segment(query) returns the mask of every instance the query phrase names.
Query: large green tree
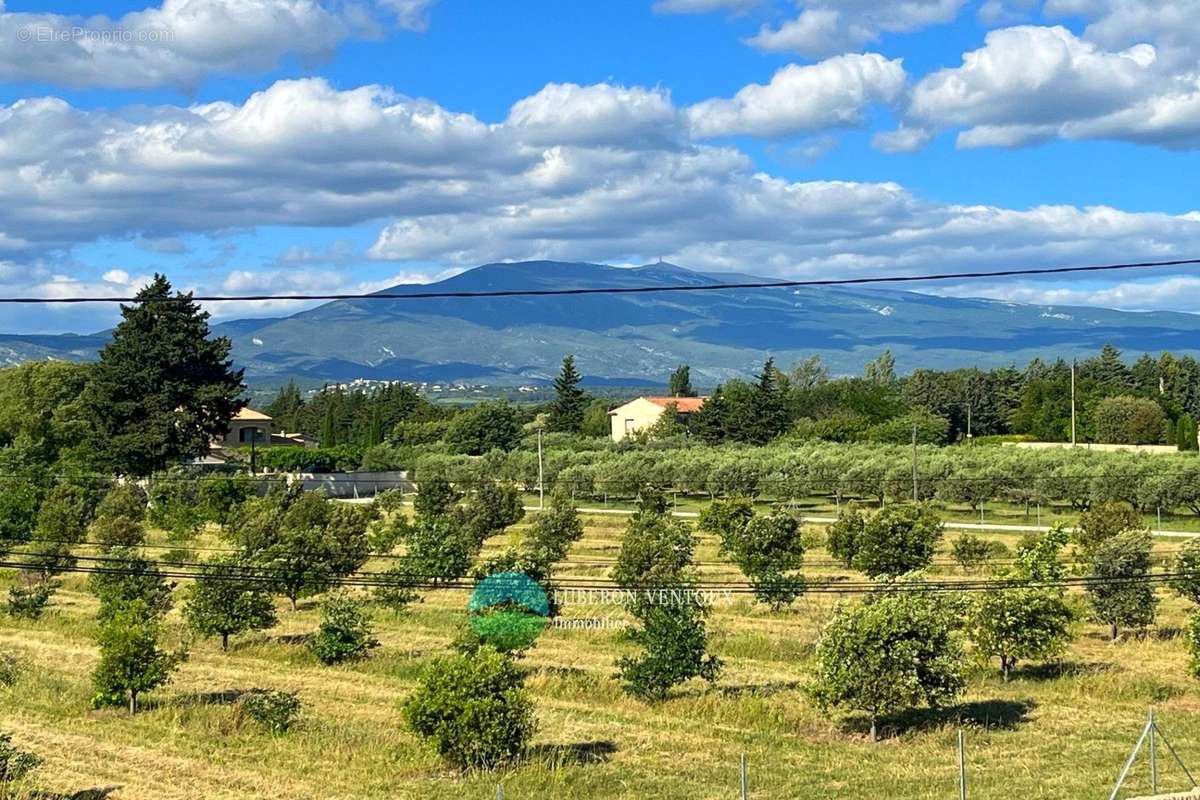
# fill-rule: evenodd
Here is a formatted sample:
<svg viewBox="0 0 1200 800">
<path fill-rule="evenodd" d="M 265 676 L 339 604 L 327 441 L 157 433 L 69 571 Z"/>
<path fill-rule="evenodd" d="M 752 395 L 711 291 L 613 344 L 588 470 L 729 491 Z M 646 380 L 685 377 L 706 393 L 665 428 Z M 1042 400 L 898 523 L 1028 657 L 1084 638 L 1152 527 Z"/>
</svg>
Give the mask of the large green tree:
<svg viewBox="0 0 1200 800">
<path fill-rule="evenodd" d="M 568 355 L 563 360 L 560 373 L 554 382 L 556 396 L 550 405 L 548 417 L 548 427 L 551 431 L 570 432 L 580 432 L 583 423 L 584 413 L 589 402 L 587 395 L 579 386 L 582 378 L 575 365 L 574 356 Z"/>
<path fill-rule="evenodd" d="M 91 418 L 90 449 L 98 467 L 112 473 L 146 475 L 176 462 L 206 454 L 213 439 L 225 434 L 230 419 L 241 406 L 242 372 L 231 367 L 229 339 L 222 337 L 211 338 L 207 314 L 191 298 L 191 293 L 175 293 L 165 277 L 157 274 L 152 282 L 137 293 L 135 304 L 121 306 L 122 320 L 114 331 L 112 341 L 102 350 L 82 399 Z"/>
</svg>

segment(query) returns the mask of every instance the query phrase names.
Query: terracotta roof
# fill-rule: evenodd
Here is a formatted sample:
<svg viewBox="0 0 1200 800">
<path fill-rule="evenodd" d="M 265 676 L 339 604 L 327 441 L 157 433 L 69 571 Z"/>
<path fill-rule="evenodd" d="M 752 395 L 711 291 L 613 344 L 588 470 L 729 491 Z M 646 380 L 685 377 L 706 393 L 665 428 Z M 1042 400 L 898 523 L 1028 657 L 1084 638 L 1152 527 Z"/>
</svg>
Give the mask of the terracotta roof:
<svg viewBox="0 0 1200 800">
<path fill-rule="evenodd" d="M 264 413 L 254 410 L 248 407 L 242 407 L 232 419 L 238 421 L 270 421 L 272 418 Z"/>
<path fill-rule="evenodd" d="M 676 404 L 678 412 L 683 413 L 692 413 L 698 411 L 704 404 L 705 398 L 699 397 L 645 397 L 643 399 L 660 406 L 665 407 L 672 403 Z"/>
</svg>

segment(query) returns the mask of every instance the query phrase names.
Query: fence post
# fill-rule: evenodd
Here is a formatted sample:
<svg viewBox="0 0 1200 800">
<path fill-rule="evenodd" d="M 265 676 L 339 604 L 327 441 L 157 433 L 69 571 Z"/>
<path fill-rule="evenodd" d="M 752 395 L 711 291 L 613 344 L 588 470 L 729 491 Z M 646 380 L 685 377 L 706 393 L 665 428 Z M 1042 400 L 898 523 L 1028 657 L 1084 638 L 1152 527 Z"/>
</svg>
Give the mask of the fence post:
<svg viewBox="0 0 1200 800">
<path fill-rule="evenodd" d="M 964 732 L 960 727 L 957 734 L 958 748 L 959 793 L 960 800 L 966 800 L 967 796 L 965 761 Z"/>
<path fill-rule="evenodd" d="M 1149 751 L 1150 761 L 1151 791 L 1153 795 L 1158 793 L 1157 781 L 1158 777 L 1156 745 L 1156 727 L 1153 708 L 1150 708 L 1148 713 Z"/>
<path fill-rule="evenodd" d="M 741 800 L 748 800 L 749 794 L 748 769 L 746 756 L 743 753 L 740 758 L 740 778 Z"/>
</svg>

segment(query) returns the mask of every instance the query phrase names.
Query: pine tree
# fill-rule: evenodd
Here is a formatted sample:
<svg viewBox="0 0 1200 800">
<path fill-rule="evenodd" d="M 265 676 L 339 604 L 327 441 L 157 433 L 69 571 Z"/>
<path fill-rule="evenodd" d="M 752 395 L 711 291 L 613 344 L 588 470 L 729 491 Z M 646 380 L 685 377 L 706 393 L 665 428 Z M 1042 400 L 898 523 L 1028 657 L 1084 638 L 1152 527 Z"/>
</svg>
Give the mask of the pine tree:
<svg viewBox="0 0 1200 800">
<path fill-rule="evenodd" d="M 759 428 L 754 438 L 759 443 L 766 443 L 783 433 L 786 429 L 788 422 L 785 396 L 781 383 L 779 370 L 775 366 L 773 358 L 768 358 L 759 376 L 756 386 L 756 398 Z"/>
<path fill-rule="evenodd" d="M 708 444 L 719 444 L 725 440 L 727 436 L 726 424 L 727 406 L 725 399 L 723 386 L 718 385 L 694 417 L 694 433 L 702 441 Z"/>
<path fill-rule="evenodd" d="M 692 397 L 696 396 L 696 392 L 690 380 L 690 367 L 685 364 L 679 366 L 671 375 L 669 379 L 669 396 L 674 397 Z"/>
<path fill-rule="evenodd" d="M 550 407 L 548 418 L 548 427 L 550 431 L 569 432 L 579 432 L 582 426 L 584 414 L 588 401 L 587 394 L 578 386 L 582 378 L 575 366 L 573 355 L 569 355 L 564 358 L 560 374 L 554 381 L 556 396 Z"/>
<path fill-rule="evenodd" d="M 275 399 L 265 408 L 265 412 L 271 416 L 279 429 L 285 431 L 300 431 L 300 414 L 304 406 L 304 402 L 299 389 L 294 380 L 289 380 L 287 384 L 281 388 Z"/>
<path fill-rule="evenodd" d="M 147 475 L 176 462 L 206 454 L 212 441 L 226 432 L 230 419 L 241 406 L 242 370 L 234 370 L 229 359 L 231 344 L 226 337 L 210 338 L 209 317 L 186 293 L 174 293 L 165 276 L 156 275 L 153 282 L 138 292 L 135 304 L 121 307 L 122 318 L 107 346 L 102 350 L 83 398 L 92 422 L 89 448 L 98 465 L 109 473 Z"/>
</svg>

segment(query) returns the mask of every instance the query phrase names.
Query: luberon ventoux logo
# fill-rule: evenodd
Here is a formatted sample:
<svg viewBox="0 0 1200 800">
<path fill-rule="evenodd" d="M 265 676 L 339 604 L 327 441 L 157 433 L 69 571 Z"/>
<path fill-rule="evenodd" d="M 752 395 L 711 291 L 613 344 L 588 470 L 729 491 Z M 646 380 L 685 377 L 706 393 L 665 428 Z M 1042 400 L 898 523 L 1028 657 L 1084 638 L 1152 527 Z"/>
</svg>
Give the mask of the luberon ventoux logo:
<svg viewBox="0 0 1200 800">
<path fill-rule="evenodd" d="M 548 624 L 550 608 L 546 593 L 536 581 L 519 572 L 500 572 L 487 577 L 476 585 L 469 602 L 470 624 L 481 642 L 489 644 L 504 652 L 527 649 Z"/>
</svg>

